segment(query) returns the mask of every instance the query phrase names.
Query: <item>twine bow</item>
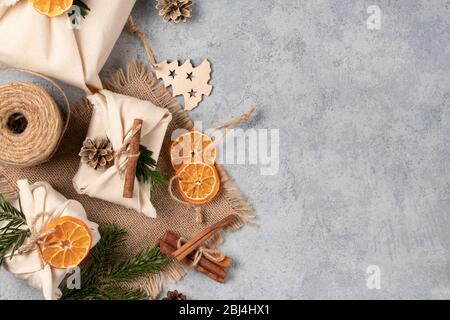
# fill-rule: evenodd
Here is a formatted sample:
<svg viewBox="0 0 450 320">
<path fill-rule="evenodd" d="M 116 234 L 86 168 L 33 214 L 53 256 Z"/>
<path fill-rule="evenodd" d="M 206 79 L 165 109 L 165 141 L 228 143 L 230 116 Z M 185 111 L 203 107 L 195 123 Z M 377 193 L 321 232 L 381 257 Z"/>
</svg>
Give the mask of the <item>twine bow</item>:
<svg viewBox="0 0 450 320">
<path fill-rule="evenodd" d="M 201 246 L 197 248 L 197 249 L 194 256 L 193 261 L 191 265 L 193 267 L 197 266 L 203 256 L 209 260 L 213 262 L 217 262 L 218 263 L 222 262 L 225 258 L 225 255 L 220 251 L 215 249 L 207 248 L 203 246 Z M 177 247 L 179 248 L 187 242 L 184 238 L 180 238 L 177 243 Z"/>
<path fill-rule="evenodd" d="M 53 228 L 46 232 L 42 232 L 37 230 L 36 225 L 38 221 L 40 218 L 44 218 L 44 217 L 49 214 L 44 212 L 37 214 L 33 219 L 30 228 L 31 233 L 26 244 L 23 245 L 19 248 L 18 253 L 19 255 L 23 255 L 35 250 L 36 246 L 41 242 L 41 239 L 46 237 L 54 233 L 55 229 Z"/>
<path fill-rule="evenodd" d="M 141 132 L 142 124 L 138 125 L 134 132 L 134 134 L 132 129 L 128 132 L 121 147 L 116 151 L 114 153 L 114 164 L 122 180 L 123 178 L 124 180 L 124 172 L 123 165 L 121 168 L 120 161 L 122 155 L 126 154 L 129 146 L 132 139 L 136 134 L 140 134 Z M 129 154 L 128 153 L 127 158 L 137 158 L 140 156 L 140 152 L 136 153 L 138 154 Z"/>
</svg>

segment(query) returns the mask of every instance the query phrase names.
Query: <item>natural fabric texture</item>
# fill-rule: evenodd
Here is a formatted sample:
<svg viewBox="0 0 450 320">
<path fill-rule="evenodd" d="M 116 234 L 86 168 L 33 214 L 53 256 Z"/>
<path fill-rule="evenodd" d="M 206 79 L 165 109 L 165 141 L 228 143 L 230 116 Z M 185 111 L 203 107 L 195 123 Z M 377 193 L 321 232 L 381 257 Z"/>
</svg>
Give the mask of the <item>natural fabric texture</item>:
<svg viewBox="0 0 450 320">
<path fill-rule="evenodd" d="M 86 0 L 87 5 L 92 9 L 85 19 L 82 19 L 80 29 L 71 28 L 67 13 L 51 18 L 37 12 L 26 0 L 22 0 L 10 7 L 0 3 L 0 61 L 9 65 L 39 72 L 83 89 L 88 93 L 103 88 L 98 75 L 120 34 L 135 3 L 135 0 Z"/>
<path fill-rule="evenodd" d="M 233 212 L 239 216 L 227 230 L 238 229 L 253 218 L 253 212 L 225 171 L 217 164 L 217 168 L 221 176 L 222 185 L 221 192 L 212 202 L 201 207 L 204 218 L 204 224 L 196 224 L 192 208 L 176 202 L 171 199 L 166 186 L 158 184 L 152 202 L 158 214 L 158 219 L 150 219 L 143 215 L 138 215 L 135 211 L 84 195 L 77 194 L 70 182 L 78 169 L 79 163 L 78 153 L 86 135 L 91 115 L 91 108 L 85 100 L 73 106 L 73 113 L 67 134 L 61 145 L 60 149 L 51 161 L 36 167 L 24 169 L 0 167 L 0 192 L 7 196 L 15 195 L 14 180 L 25 177 L 33 181 L 45 180 L 50 182 L 55 188 L 68 197 L 78 200 L 84 205 L 90 219 L 102 225 L 112 221 L 119 226 L 128 230 L 128 236 L 120 251 L 123 257 L 128 256 L 150 246 L 157 244 L 159 239 L 163 236 L 166 230 L 171 230 L 185 239 L 189 239 L 208 226 L 222 219 Z M 136 63 L 131 63 L 125 72 L 121 72 L 105 83 L 108 88 L 115 92 L 147 100 L 160 107 L 168 109 L 174 115 L 167 131 L 158 163 L 158 167 L 170 177 L 174 175 L 168 151 L 171 141 L 172 132 L 177 128 L 192 129 L 193 123 L 185 111 L 174 100 L 171 94 L 147 69 Z M 129 284 L 130 287 L 139 287 L 145 289 L 152 298 L 156 297 L 162 289 L 164 279 L 178 280 L 185 274 L 186 268 L 173 260 L 163 272 L 136 280 Z M 245 244 L 242 244 L 242 250 L 250 250 Z"/>
<path fill-rule="evenodd" d="M 166 109 L 157 107 L 150 102 L 122 95 L 103 89 L 100 93 L 87 97 L 93 107 L 92 119 L 87 134 L 87 138 L 108 138 L 116 152 L 122 149 L 125 141 L 132 131 L 133 121 L 137 118 L 144 120 L 141 130 L 141 144 L 153 152 L 154 159 L 158 159 L 161 148 L 167 128 L 172 118 L 170 112 Z M 123 173 L 126 167 L 127 157 L 125 156 L 115 160 L 119 162 L 105 170 L 95 170 L 85 163 L 81 162 L 79 170 L 72 181 L 77 192 L 118 204 L 135 210 L 149 217 L 156 218 L 156 211 L 150 200 L 149 186 L 142 184 L 135 177 L 133 197 L 128 199 L 123 197 L 124 178 Z"/>
<path fill-rule="evenodd" d="M 36 228 L 37 233 L 52 220 L 65 216 L 71 216 L 79 219 L 86 223 L 92 235 L 92 247 L 99 241 L 100 237 L 98 230 L 98 225 L 88 220 L 84 208 L 79 202 L 72 200 L 68 200 L 56 191 L 47 182 L 38 182 L 30 186 L 27 180 L 19 180 L 17 183 L 19 191 L 20 205 L 26 217 L 27 224 L 30 229 Z M 18 278 L 26 281 L 29 285 L 42 291 L 45 298 L 49 300 L 59 299 L 61 296 L 61 292 L 58 288 L 67 273 L 68 269 L 56 269 L 51 267 L 42 260 L 39 250 L 37 246 L 31 252 L 20 254 L 16 253 L 11 259 L 7 256 L 4 261 L 5 269 L 12 273 Z M 12 204 L 19 209 L 19 201 L 15 200 Z"/>
</svg>

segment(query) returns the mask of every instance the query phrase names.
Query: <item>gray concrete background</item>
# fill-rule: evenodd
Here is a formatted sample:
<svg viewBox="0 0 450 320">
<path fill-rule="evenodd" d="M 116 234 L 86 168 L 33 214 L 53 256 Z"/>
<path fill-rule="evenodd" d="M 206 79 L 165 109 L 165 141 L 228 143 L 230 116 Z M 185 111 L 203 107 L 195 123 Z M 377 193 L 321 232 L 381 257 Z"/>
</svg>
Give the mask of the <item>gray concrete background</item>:
<svg viewBox="0 0 450 320">
<path fill-rule="evenodd" d="M 253 102 L 258 108 L 258 116 L 250 125 L 255 128 L 280 129 L 280 170 L 276 176 L 260 176 L 259 166 L 243 165 L 226 166 L 256 210 L 261 229 L 249 228 L 228 236 L 223 249 L 238 262 L 227 284 L 219 285 L 194 272 L 177 284 L 168 286 L 185 292 L 191 299 L 339 299 L 450 298 L 450 182 L 449 177 L 450 109 L 450 1 L 439 0 L 303 1 L 194 1 L 194 18 L 184 24 L 165 24 L 158 16 L 153 1 L 138 0 L 134 13 L 138 24 L 146 30 L 158 60 L 192 58 L 197 64 L 207 57 L 213 65 L 212 83 L 215 91 L 191 114 L 194 119 L 203 121 L 206 127 L 239 113 Z M 103 71 L 106 76 L 133 58 L 146 59 L 139 43 L 130 35 L 123 33 Z M 0 275 L 0 299 L 41 299 L 40 294 L 2 271 Z M 381 31 L 367 30 L 367 6 L 377 4 L 382 11 Z M 366 286 L 366 267 L 377 264 L 381 270 L 381 290 L 368 290 Z M 70 95 L 75 100 L 81 94 L 72 88 Z"/>
</svg>

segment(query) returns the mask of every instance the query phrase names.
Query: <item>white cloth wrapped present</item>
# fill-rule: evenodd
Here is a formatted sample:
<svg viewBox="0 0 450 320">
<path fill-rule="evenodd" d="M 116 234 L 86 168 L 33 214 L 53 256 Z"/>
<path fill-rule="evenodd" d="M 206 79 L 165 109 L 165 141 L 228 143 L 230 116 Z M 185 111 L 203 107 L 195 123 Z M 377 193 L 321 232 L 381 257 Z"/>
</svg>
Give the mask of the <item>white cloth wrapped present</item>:
<svg viewBox="0 0 450 320">
<path fill-rule="evenodd" d="M 41 73 L 83 89 L 91 93 L 101 89 L 102 85 L 98 75 L 120 34 L 135 3 L 135 0 L 84 0 L 91 10 L 85 19 L 81 19 L 81 24 L 79 29 L 72 28 L 67 13 L 54 17 L 48 17 L 36 11 L 28 1 L 21 0 L 16 3 L 12 0 L 0 0 L 0 61 L 14 67 L 22 68 Z"/>
<path fill-rule="evenodd" d="M 92 138 L 108 138 L 112 144 L 114 151 L 121 149 L 127 137 L 132 130 L 134 119 L 143 119 L 143 124 L 141 130 L 141 144 L 153 152 L 153 158 L 157 161 L 167 128 L 172 118 L 170 111 L 155 106 L 149 102 L 111 92 L 107 90 L 103 90 L 98 93 L 88 97 L 94 109 L 87 137 Z M 119 169 L 126 165 L 127 157 L 121 157 L 121 162 L 118 166 L 114 165 L 105 170 L 95 170 L 81 161 L 79 169 L 73 180 L 74 186 L 77 192 L 114 203 L 133 209 L 149 217 L 156 218 L 156 211 L 150 200 L 149 187 L 141 183 L 135 177 L 133 198 L 123 198 L 123 191 L 124 181 Z"/>
<path fill-rule="evenodd" d="M 86 213 L 83 207 L 79 202 L 67 199 L 56 191 L 47 182 L 39 182 L 30 186 L 27 180 L 18 180 L 20 203 L 20 207 L 25 215 L 28 226 L 31 230 L 33 223 L 38 231 L 52 220 L 60 217 L 69 216 L 76 218 L 84 222 L 88 227 L 92 237 L 92 243 L 91 248 L 99 241 L 100 237 L 98 230 L 98 225 L 88 220 Z M 67 273 L 68 269 L 56 269 L 51 267 L 42 260 L 38 247 L 33 250 L 23 254 L 16 254 L 11 258 L 6 256 L 3 262 L 3 266 L 16 277 L 25 281 L 31 286 L 42 291 L 45 298 L 49 300 L 59 299 L 61 296 L 61 292 L 58 288 Z M 12 204 L 19 210 L 19 199 Z M 42 216 L 37 219 L 38 214 Z"/>
</svg>

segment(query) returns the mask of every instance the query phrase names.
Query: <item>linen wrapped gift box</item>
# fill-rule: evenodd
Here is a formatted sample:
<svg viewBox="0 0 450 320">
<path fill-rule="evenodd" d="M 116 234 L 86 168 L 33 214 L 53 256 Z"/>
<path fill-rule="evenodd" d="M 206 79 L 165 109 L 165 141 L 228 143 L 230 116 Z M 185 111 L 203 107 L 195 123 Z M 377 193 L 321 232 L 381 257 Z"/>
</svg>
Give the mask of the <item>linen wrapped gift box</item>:
<svg viewBox="0 0 450 320">
<path fill-rule="evenodd" d="M 160 151 L 168 125 L 173 117 L 168 110 L 154 106 L 152 103 L 134 98 L 114 93 L 107 90 L 102 90 L 98 93 L 88 97 L 94 109 L 87 137 L 94 139 L 99 138 L 108 138 L 112 145 L 115 152 L 122 149 L 123 144 L 132 131 L 134 119 L 143 119 L 143 124 L 141 130 L 141 144 L 153 152 L 153 159 L 158 160 Z M 150 192 L 149 187 L 140 183 L 135 177 L 133 197 L 128 199 L 123 197 L 123 188 L 124 184 L 123 177 L 118 169 L 126 167 L 127 156 L 120 158 L 119 163 L 112 166 L 105 170 L 96 170 L 81 162 L 79 169 L 73 180 L 74 187 L 78 193 L 105 200 L 133 209 L 149 217 L 156 218 L 156 212 L 150 200 Z"/>
<path fill-rule="evenodd" d="M 52 188 L 48 183 L 40 182 L 30 186 L 26 180 L 21 180 L 17 182 L 19 190 L 20 204 L 21 208 L 25 215 L 28 226 L 31 229 L 33 222 L 38 230 L 54 219 L 65 216 L 71 216 L 79 219 L 86 223 L 92 236 L 92 242 L 91 249 L 99 241 L 100 237 L 98 230 L 98 225 L 88 220 L 84 208 L 79 202 L 72 200 L 68 200 Z M 37 248 L 36 249 L 23 255 L 16 254 L 12 259 L 5 257 L 3 264 L 6 269 L 18 278 L 26 281 L 29 285 L 42 291 L 45 298 L 49 300 L 59 299 L 61 296 L 61 292 L 58 288 L 67 273 L 68 269 L 55 269 L 44 263 Z M 34 222 L 36 216 L 45 213 L 43 217 Z M 12 204 L 19 209 L 19 200 Z"/>
<path fill-rule="evenodd" d="M 68 13 L 55 17 L 48 17 L 38 12 L 25 0 L 21 0 L 12 6 L 6 5 L 15 2 L 10 0 L 0 0 L 0 61 L 9 65 L 38 72 L 83 89 L 88 93 L 92 93 L 103 87 L 98 75 L 120 34 L 135 3 L 135 0 L 85 0 L 91 11 L 81 22 L 81 28 L 75 29 L 70 27 Z"/>
</svg>

